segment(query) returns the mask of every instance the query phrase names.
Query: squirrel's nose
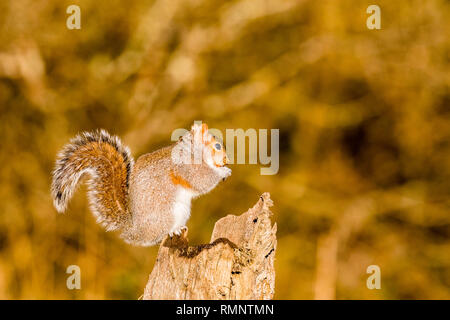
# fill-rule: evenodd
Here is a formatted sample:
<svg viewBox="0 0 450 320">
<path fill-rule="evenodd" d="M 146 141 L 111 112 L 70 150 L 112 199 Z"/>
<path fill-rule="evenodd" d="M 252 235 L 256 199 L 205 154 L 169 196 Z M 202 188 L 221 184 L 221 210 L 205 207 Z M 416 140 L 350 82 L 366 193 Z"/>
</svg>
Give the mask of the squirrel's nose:
<svg viewBox="0 0 450 320">
<path fill-rule="evenodd" d="M 229 164 L 229 162 L 230 162 L 228 157 L 226 153 L 225 154 L 223 158 L 223 161 L 224 165 Z"/>
</svg>

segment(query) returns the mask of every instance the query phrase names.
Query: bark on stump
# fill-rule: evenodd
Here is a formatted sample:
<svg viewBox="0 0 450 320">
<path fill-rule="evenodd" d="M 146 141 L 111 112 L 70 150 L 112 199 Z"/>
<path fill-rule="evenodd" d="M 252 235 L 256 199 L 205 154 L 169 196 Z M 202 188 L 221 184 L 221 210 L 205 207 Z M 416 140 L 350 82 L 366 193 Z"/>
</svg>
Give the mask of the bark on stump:
<svg viewBox="0 0 450 320">
<path fill-rule="evenodd" d="M 217 221 L 213 231 L 210 243 L 196 246 L 189 246 L 186 231 L 181 236 L 167 237 L 160 246 L 157 258 L 144 292 L 143 299 L 272 299 L 274 294 L 275 280 L 274 259 L 277 245 L 276 234 L 277 226 L 272 224 L 270 218 L 272 214 L 269 208 L 273 204 L 268 193 L 264 193 L 254 207 L 239 216 L 229 215 Z"/>
</svg>

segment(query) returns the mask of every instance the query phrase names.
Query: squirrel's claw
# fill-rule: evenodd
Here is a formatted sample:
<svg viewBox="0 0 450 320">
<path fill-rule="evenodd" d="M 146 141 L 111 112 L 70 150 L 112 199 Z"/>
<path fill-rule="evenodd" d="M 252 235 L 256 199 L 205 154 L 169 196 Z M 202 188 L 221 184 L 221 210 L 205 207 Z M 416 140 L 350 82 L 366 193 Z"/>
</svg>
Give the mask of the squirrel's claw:
<svg viewBox="0 0 450 320">
<path fill-rule="evenodd" d="M 187 234 L 188 229 L 187 226 L 183 226 L 183 227 L 178 228 L 180 229 L 172 230 L 173 231 L 169 232 L 169 236 L 172 237 L 175 235 L 180 236 L 184 231 Z"/>
<path fill-rule="evenodd" d="M 181 229 L 181 231 L 182 237 L 186 238 L 188 234 L 188 228 L 187 226 L 183 226 Z"/>
</svg>

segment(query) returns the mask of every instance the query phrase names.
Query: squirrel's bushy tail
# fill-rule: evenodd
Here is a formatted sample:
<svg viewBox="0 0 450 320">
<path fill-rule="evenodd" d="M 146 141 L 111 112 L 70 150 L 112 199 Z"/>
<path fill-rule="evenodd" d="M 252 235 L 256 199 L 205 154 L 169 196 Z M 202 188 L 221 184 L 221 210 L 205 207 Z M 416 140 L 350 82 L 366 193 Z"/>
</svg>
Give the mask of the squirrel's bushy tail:
<svg viewBox="0 0 450 320">
<path fill-rule="evenodd" d="M 53 180 L 51 189 L 55 207 L 60 212 L 64 212 L 75 190 L 80 178 L 85 174 L 89 174 L 90 178 L 88 182 L 89 189 L 88 194 L 91 209 L 97 220 L 101 224 L 108 230 L 115 230 L 122 226 L 129 218 L 128 198 L 129 180 L 134 161 L 128 148 L 122 144 L 118 137 L 109 135 L 104 129 L 93 132 L 84 132 L 74 138 L 62 150 L 59 154 L 53 174 Z"/>
</svg>

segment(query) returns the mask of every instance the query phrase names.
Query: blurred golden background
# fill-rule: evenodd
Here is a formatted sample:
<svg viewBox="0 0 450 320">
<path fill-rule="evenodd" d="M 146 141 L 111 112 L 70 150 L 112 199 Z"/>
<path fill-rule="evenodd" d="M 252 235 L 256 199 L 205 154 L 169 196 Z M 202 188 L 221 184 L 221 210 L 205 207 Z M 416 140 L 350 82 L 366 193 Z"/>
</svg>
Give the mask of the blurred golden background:
<svg viewBox="0 0 450 320">
<path fill-rule="evenodd" d="M 259 165 L 232 165 L 233 175 L 209 194 L 194 201 L 189 226 L 189 239 L 195 244 L 209 241 L 215 220 L 225 215 L 245 212 L 265 190 L 272 194 L 274 218 L 278 225 L 278 247 L 276 255 L 276 299 L 418 299 L 450 299 L 450 123 L 450 2 L 442 0 L 418 1 L 361 1 L 215 0 L 125 1 L 112 0 L 56 1 L 10 0 L 0 2 L 0 133 L 2 138 L 0 177 L 0 299 L 136 299 L 141 295 L 154 262 L 158 247 L 142 248 L 129 246 L 97 225 L 88 208 L 85 185 L 78 190 L 65 215 L 58 215 L 50 198 L 51 173 L 58 150 L 80 131 L 102 128 L 120 136 L 136 157 L 170 143 L 170 133 L 177 128 L 189 128 L 194 120 L 202 120 L 214 128 L 280 128 L 280 169 L 276 176 L 260 176 Z M 81 7 L 81 30 L 66 29 L 66 8 L 73 3 Z M 66 289 L 66 267 L 73 264 L 81 266 L 81 290 Z M 371 3 L 381 6 L 381 30 L 366 29 L 367 8 Z M 381 290 L 368 290 L 366 268 L 373 264 L 381 267 Z"/>
</svg>

